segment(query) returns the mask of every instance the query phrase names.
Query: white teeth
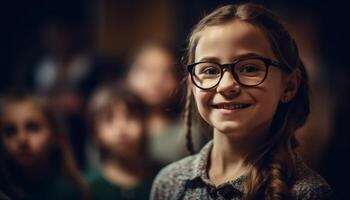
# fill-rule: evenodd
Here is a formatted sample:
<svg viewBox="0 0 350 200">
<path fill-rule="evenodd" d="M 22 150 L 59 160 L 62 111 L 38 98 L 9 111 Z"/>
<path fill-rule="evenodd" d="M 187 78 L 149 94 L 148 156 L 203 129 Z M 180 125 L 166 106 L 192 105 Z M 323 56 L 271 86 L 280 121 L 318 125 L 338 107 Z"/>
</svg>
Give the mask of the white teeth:
<svg viewBox="0 0 350 200">
<path fill-rule="evenodd" d="M 216 107 L 220 109 L 232 109 L 230 110 L 235 109 L 241 109 L 247 107 L 247 104 L 225 104 L 221 105 L 217 105 Z"/>
</svg>

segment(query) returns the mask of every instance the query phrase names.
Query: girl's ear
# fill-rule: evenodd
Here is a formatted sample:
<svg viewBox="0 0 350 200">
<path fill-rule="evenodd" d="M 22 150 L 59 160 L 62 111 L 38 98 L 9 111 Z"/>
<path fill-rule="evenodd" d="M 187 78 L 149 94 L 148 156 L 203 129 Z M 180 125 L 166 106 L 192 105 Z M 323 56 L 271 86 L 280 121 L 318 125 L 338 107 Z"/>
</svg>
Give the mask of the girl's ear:
<svg viewBox="0 0 350 200">
<path fill-rule="evenodd" d="M 299 69 L 294 69 L 291 74 L 289 74 L 286 78 L 284 82 L 284 88 L 280 98 L 280 101 L 283 103 L 287 103 L 293 99 L 297 92 L 299 88 L 301 77 L 301 73 Z"/>
</svg>

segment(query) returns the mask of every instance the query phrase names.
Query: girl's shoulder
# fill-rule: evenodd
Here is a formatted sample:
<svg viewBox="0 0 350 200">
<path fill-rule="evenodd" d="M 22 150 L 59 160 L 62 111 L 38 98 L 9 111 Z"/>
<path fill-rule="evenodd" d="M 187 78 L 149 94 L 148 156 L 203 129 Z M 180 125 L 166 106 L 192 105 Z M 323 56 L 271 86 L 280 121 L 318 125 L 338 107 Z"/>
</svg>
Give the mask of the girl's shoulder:
<svg viewBox="0 0 350 200">
<path fill-rule="evenodd" d="M 151 200 L 176 199 L 181 193 L 187 181 L 191 176 L 193 170 L 192 167 L 196 159 L 196 156 L 188 156 L 165 167 L 160 171 L 154 180 L 151 191 L 150 198 Z"/>
<path fill-rule="evenodd" d="M 294 197 L 294 199 L 301 200 L 322 200 L 335 199 L 335 196 L 330 186 L 323 177 L 322 177 L 316 172 L 309 168 L 302 160 L 298 155 L 297 159 L 296 172 L 296 179 L 295 177 L 294 183 L 292 187 L 292 194 Z"/>
<path fill-rule="evenodd" d="M 179 176 L 181 177 L 186 176 L 190 173 L 189 172 L 193 170 L 192 164 L 196 162 L 196 159 L 198 155 L 191 155 L 193 156 L 188 156 L 178 161 L 172 163 L 168 165 L 161 169 L 157 176 L 157 177 L 166 176 Z"/>
<path fill-rule="evenodd" d="M 205 171 L 205 166 L 207 162 L 209 152 L 212 146 L 212 142 L 207 143 L 198 154 L 186 157 L 169 165 L 165 167 L 159 172 L 154 181 L 152 186 L 151 195 L 151 200 L 171 199 L 177 199 L 177 198 L 185 188 L 185 187 L 189 180 L 192 180 L 206 172 Z"/>
</svg>

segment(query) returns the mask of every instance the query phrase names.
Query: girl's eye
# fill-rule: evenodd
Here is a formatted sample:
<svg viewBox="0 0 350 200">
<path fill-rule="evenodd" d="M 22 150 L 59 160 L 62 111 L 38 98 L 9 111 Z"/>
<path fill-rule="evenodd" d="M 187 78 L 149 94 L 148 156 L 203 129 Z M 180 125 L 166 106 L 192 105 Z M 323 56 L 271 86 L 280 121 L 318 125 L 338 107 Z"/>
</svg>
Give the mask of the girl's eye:
<svg viewBox="0 0 350 200">
<path fill-rule="evenodd" d="M 259 71 L 259 67 L 254 65 L 244 65 L 246 66 L 242 66 L 239 71 L 241 73 L 253 73 Z"/>
<path fill-rule="evenodd" d="M 207 67 L 202 70 L 201 71 L 202 74 L 209 75 L 215 75 L 220 74 L 220 70 L 216 67 Z"/>
<path fill-rule="evenodd" d="M 27 131 L 32 133 L 36 133 L 40 131 L 42 127 L 42 124 L 38 122 L 32 121 L 26 123 L 25 127 Z"/>
<path fill-rule="evenodd" d="M 6 125 L 6 124 L 2 127 L 1 132 L 4 136 L 8 138 L 14 136 L 16 134 L 17 130 L 16 126 L 11 124 Z"/>
</svg>

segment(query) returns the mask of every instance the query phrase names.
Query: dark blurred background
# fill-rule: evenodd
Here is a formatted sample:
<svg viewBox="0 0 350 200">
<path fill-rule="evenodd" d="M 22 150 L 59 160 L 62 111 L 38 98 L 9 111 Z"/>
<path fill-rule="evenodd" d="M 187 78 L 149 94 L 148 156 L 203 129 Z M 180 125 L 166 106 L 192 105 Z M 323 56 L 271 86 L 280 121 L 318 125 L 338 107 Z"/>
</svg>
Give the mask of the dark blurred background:
<svg viewBox="0 0 350 200">
<path fill-rule="evenodd" d="M 88 62 L 92 67 L 79 86 L 82 98 L 88 98 L 91 90 L 97 85 L 106 81 L 123 78 L 124 73 L 128 64 L 128 54 L 147 40 L 160 40 L 173 44 L 181 54 L 186 44 L 186 38 L 192 27 L 204 14 L 209 12 L 221 5 L 232 3 L 241 3 L 246 1 L 228 1 L 220 0 L 216 1 L 154 0 L 143 1 L 135 0 L 124 1 L 106 0 L 45 0 L 29 0 L 25 1 L 10 1 L 0 3 L 1 10 L 0 87 L 0 95 L 4 94 L 8 90 L 14 88 L 29 88 L 48 95 L 51 91 L 46 87 L 50 80 L 42 79 L 41 74 L 51 73 L 44 68 L 50 65 L 48 57 L 52 56 L 64 62 L 76 54 L 80 63 Z M 348 6 L 345 2 L 337 1 L 318 1 L 314 0 L 302 1 L 265 0 L 263 1 L 252 1 L 262 4 L 275 11 L 283 18 L 288 28 L 296 40 L 310 76 L 311 88 L 311 115 L 309 121 L 298 133 L 301 145 L 300 149 L 309 165 L 322 174 L 335 190 L 339 199 L 346 199 L 347 182 L 350 178 L 349 166 L 350 140 L 348 121 L 350 96 L 348 90 L 350 83 L 349 49 L 350 41 Z M 68 94 L 70 98 L 62 100 L 70 103 L 64 112 L 73 113 L 69 123 L 79 124 L 79 116 L 74 115 L 81 109 L 76 106 L 80 100 Z M 77 130 L 75 135 L 70 138 L 78 160 L 84 153 L 79 141 L 85 137 L 84 130 Z M 84 159 L 80 158 L 80 166 L 84 166 Z M 56 87 L 54 91 L 66 91 Z M 77 129 L 82 127 L 77 125 Z"/>
</svg>

